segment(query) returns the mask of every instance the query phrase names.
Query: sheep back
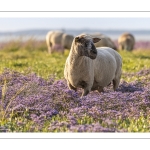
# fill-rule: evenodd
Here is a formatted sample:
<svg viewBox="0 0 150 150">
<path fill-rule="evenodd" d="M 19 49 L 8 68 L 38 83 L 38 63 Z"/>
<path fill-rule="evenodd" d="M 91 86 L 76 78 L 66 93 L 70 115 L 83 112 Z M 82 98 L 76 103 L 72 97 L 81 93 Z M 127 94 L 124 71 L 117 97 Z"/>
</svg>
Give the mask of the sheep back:
<svg viewBox="0 0 150 150">
<path fill-rule="evenodd" d="M 109 47 L 115 50 L 117 50 L 117 48 L 115 44 L 110 37 L 107 36 L 103 34 L 97 33 L 93 33 L 95 34 L 91 34 L 93 35 L 91 36 L 98 37 L 102 40 L 96 43 L 93 44 L 97 47 L 105 47 L 103 46 L 108 47 Z"/>
<path fill-rule="evenodd" d="M 53 32 L 52 36 L 51 34 L 51 40 L 50 38 L 52 45 L 58 44 L 57 45 L 61 44 L 60 45 L 63 43 L 62 42 L 62 37 L 64 33 L 63 32 L 55 31 L 57 32 Z"/>
</svg>

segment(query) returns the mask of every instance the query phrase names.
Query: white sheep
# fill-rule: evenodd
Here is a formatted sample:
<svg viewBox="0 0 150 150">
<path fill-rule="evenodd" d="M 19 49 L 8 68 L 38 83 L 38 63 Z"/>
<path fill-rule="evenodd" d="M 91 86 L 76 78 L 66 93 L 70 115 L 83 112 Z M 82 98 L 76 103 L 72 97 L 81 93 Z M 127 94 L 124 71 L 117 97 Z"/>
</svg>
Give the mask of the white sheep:
<svg viewBox="0 0 150 150">
<path fill-rule="evenodd" d="M 84 90 L 82 94 L 82 96 L 86 96 L 91 90 L 98 90 L 99 92 L 103 92 L 103 88 L 107 86 L 113 81 L 113 88 L 115 91 L 118 87 L 120 82 L 122 65 L 122 59 L 118 52 L 108 47 L 100 47 L 96 49 L 94 45 L 94 43 L 95 43 L 101 40 L 98 38 L 92 38 L 91 36 L 84 34 L 82 34 L 74 38 L 71 49 L 66 61 L 64 71 L 64 76 L 67 81 L 67 86 L 68 84 L 69 89 L 72 89 L 76 91 L 78 87 L 83 88 Z"/>
<path fill-rule="evenodd" d="M 133 35 L 129 33 L 123 33 L 118 39 L 119 50 L 123 50 L 132 51 L 134 48 L 135 43 L 135 39 Z"/>
<path fill-rule="evenodd" d="M 59 52 L 64 53 L 65 48 L 66 49 L 70 49 L 71 47 L 72 42 L 74 37 L 72 36 L 74 35 L 71 35 L 64 33 L 60 31 L 49 31 L 46 36 L 46 42 L 48 49 L 48 53 L 50 53 L 50 54 L 56 51 Z"/>
</svg>

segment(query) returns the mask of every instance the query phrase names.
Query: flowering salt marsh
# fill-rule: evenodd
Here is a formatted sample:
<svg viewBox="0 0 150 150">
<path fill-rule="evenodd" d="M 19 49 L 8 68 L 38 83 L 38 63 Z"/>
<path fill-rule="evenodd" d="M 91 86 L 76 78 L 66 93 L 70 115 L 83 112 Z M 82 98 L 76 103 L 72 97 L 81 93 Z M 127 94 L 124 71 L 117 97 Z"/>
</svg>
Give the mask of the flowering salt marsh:
<svg viewBox="0 0 150 150">
<path fill-rule="evenodd" d="M 82 90 L 80 88 L 77 92 L 68 89 L 66 82 L 63 77 L 63 71 L 66 58 L 68 54 L 67 50 L 64 56 L 59 54 L 48 55 L 47 50 L 44 43 L 33 44 L 33 41 L 29 41 L 29 43 L 25 45 L 18 43 L 12 43 L 15 45 L 11 46 L 6 44 L 0 51 L 1 62 L 0 69 L 0 93 L 1 97 L 0 102 L 0 132 L 149 132 L 150 130 L 150 54 L 150 50 L 135 50 L 132 52 L 119 52 L 123 59 L 123 72 L 119 88 L 114 92 L 111 85 L 104 89 L 105 93 L 99 93 L 96 91 L 91 92 L 87 96 L 80 98 Z"/>
</svg>

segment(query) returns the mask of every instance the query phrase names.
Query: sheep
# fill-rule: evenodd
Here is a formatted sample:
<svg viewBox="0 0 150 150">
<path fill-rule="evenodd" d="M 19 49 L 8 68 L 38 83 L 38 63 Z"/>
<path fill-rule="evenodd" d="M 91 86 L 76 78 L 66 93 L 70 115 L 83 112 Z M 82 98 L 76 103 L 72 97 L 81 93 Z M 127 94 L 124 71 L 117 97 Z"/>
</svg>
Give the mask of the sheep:
<svg viewBox="0 0 150 150">
<path fill-rule="evenodd" d="M 64 33 L 60 31 L 51 31 L 47 33 L 46 38 L 46 42 L 48 49 L 48 53 L 50 53 L 50 54 L 56 51 L 59 52 L 64 53 L 65 48 L 68 49 L 72 48 L 71 47 L 72 42 L 74 37 L 71 35 Z"/>
<path fill-rule="evenodd" d="M 123 50 L 132 51 L 134 47 L 135 41 L 135 39 L 133 35 L 129 33 L 123 33 L 118 39 L 119 50 Z"/>
<path fill-rule="evenodd" d="M 50 54 L 54 52 L 55 50 L 56 49 L 62 51 L 63 51 L 63 49 L 61 45 L 62 35 L 63 37 L 63 32 L 57 31 L 51 31 L 47 33 L 46 38 L 47 48 L 48 46 L 48 51 Z"/>
<path fill-rule="evenodd" d="M 78 87 L 83 89 L 82 95 L 81 97 L 85 96 L 91 91 L 98 90 L 98 92 L 104 92 L 103 88 L 107 86 L 113 81 L 113 86 L 114 92 L 118 87 L 120 82 L 122 65 L 122 59 L 118 52 L 108 47 L 102 47 L 96 48 L 94 44 L 95 43 L 100 41 L 100 39 L 98 38 L 92 37 L 86 34 L 82 34 L 75 37 L 72 43 L 71 49 L 67 58 L 66 61 L 64 69 L 64 76 L 67 82 L 69 89 L 74 89 L 76 92 Z"/>
<path fill-rule="evenodd" d="M 74 37 L 75 36 L 71 35 L 64 33 L 62 39 L 62 46 L 66 49 L 70 49 L 71 47 L 72 42 L 74 38 Z"/>
<path fill-rule="evenodd" d="M 117 48 L 115 44 L 110 37 L 107 36 L 103 34 L 99 33 L 94 33 L 89 35 L 91 35 L 91 36 L 100 38 L 101 40 L 98 42 L 93 44 L 97 47 L 105 47 L 103 46 L 108 47 L 109 47 L 115 50 L 117 50 Z"/>
</svg>

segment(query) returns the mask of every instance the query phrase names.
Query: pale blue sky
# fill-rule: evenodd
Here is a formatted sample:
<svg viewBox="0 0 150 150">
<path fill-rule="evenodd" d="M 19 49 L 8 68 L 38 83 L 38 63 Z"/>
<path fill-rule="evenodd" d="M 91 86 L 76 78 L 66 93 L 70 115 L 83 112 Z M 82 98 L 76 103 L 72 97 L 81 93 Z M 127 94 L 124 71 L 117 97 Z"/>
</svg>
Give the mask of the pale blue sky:
<svg viewBox="0 0 150 150">
<path fill-rule="evenodd" d="M 150 30 L 150 18 L 0 18 L 0 32 L 10 31 L 14 31 L 30 29 L 63 29 L 61 28 L 68 29 L 82 29 L 86 28 L 91 29 L 122 29 L 135 30 L 139 29 Z"/>
</svg>

